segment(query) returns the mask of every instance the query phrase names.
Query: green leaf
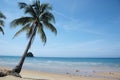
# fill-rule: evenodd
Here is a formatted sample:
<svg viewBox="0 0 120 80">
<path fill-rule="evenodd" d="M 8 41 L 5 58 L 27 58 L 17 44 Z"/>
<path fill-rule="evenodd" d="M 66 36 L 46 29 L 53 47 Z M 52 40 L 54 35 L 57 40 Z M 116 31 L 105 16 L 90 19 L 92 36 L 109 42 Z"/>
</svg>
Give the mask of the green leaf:
<svg viewBox="0 0 120 80">
<path fill-rule="evenodd" d="M 27 31 L 25 32 L 29 31 L 30 28 L 29 27 L 30 24 L 28 24 L 22 28 L 17 32 L 16 33 L 13 38 L 17 37 L 19 34 L 25 31 Z"/>
<path fill-rule="evenodd" d="M 43 22 L 45 26 L 53 32 L 54 32 L 56 36 L 57 33 L 57 30 L 56 29 L 51 23 L 47 22 Z"/>
<path fill-rule="evenodd" d="M 18 4 L 20 8 L 21 9 L 22 9 L 28 6 L 27 4 L 23 2 L 19 2 Z"/>
<path fill-rule="evenodd" d="M 1 31 L 4 36 L 4 32 L 1 26 L 0 28 L 0 33 Z"/>
<path fill-rule="evenodd" d="M 11 23 L 11 27 L 15 27 L 19 25 L 23 25 L 23 26 L 28 23 L 33 21 L 34 19 L 31 17 L 20 17 L 22 18 L 14 19 Z"/>
<path fill-rule="evenodd" d="M 47 11 L 48 12 L 45 12 L 42 16 L 42 20 L 45 21 L 49 21 L 47 22 L 53 21 L 55 24 L 55 19 L 53 14 Z"/>
<path fill-rule="evenodd" d="M 6 19 L 5 15 L 1 12 L 0 13 L 0 18 Z"/>
<path fill-rule="evenodd" d="M 41 37 L 42 42 L 44 42 L 44 46 L 47 40 L 46 34 L 45 33 L 43 29 L 43 25 L 41 24 L 39 24 L 38 27 L 38 34 L 40 34 L 40 39 Z"/>
</svg>

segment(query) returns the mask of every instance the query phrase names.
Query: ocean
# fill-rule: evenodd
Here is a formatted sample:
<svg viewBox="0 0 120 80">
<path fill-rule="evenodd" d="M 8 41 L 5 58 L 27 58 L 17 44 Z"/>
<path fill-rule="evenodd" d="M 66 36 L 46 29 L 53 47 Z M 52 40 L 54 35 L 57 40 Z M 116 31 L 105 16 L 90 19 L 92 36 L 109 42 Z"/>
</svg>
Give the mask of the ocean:
<svg viewBox="0 0 120 80">
<path fill-rule="evenodd" d="M 95 72 L 101 72 L 108 71 L 112 72 L 110 71 L 120 72 L 120 58 L 74 58 L 52 57 L 35 57 L 31 58 L 27 57 L 24 63 L 23 68 L 23 69 L 32 70 L 46 72 L 55 73 L 64 74 L 81 75 L 91 74 Z M 12 68 L 16 66 L 18 63 L 20 59 L 20 57 L 16 56 L 0 56 L 0 66 L 4 66 Z"/>
</svg>

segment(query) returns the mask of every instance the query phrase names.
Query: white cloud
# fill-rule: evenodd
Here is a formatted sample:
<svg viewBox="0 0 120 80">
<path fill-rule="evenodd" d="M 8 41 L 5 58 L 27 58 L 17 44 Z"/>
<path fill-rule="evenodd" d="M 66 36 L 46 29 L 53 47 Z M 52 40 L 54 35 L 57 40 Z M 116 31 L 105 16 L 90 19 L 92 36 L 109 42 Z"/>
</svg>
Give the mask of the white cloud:
<svg viewBox="0 0 120 80">
<path fill-rule="evenodd" d="M 54 10 L 53 11 L 55 14 L 68 20 L 73 20 L 73 18 L 66 15 L 58 11 Z"/>
<path fill-rule="evenodd" d="M 60 28 L 64 29 L 65 31 L 67 31 L 67 32 L 72 32 L 74 31 L 79 33 L 82 33 L 82 32 L 89 33 L 94 35 L 95 34 L 95 35 L 108 36 L 106 33 L 103 29 L 101 29 L 101 27 L 102 25 L 100 25 L 98 26 L 98 25 L 94 24 L 94 22 L 91 21 L 81 21 L 81 20 L 78 20 L 76 19 L 76 20 L 73 19 L 73 20 L 70 20 L 70 21 L 65 21 L 60 23 L 60 22 L 58 26 L 60 26 Z M 63 26 L 61 27 L 61 26 Z M 98 27 L 98 28 L 97 28 Z"/>
</svg>

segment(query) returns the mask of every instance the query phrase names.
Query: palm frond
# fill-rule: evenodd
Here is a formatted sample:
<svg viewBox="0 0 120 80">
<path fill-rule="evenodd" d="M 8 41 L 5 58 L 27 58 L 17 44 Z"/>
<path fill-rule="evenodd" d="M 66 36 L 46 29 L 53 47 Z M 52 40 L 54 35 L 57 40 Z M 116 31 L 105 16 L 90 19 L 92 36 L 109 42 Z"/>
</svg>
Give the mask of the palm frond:
<svg viewBox="0 0 120 80">
<path fill-rule="evenodd" d="M 30 24 L 28 24 L 26 25 L 17 32 L 16 33 L 13 38 L 17 37 L 19 34 L 25 31 L 28 32 L 30 30 L 30 26 L 29 28 Z"/>
<path fill-rule="evenodd" d="M 49 22 L 52 21 L 55 23 L 55 18 L 53 14 L 47 11 L 48 12 L 45 12 L 42 16 L 42 20 L 45 21 Z"/>
<path fill-rule="evenodd" d="M 25 15 L 27 13 L 35 17 L 36 15 L 35 11 L 33 9 L 33 5 L 29 5 L 23 2 L 19 2 L 18 4 L 19 4 L 20 9 L 24 9 Z"/>
<path fill-rule="evenodd" d="M 27 13 L 34 17 L 36 17 L 36 13 L 37 14 L 33 8 L 33 6 L 32 5 L 28 5 L 25 9 L 25 14 L 27 14 Z"/>
<path fill-rule="evenodd" d="M 44 42 L 44 46 L 47 40 L 46 34 L 45 33 L 43 29 L 43 25 L 41 24 L 39 24 L 38 27 L 38 34 L 40 34 L 40 39 L 41 37 L 42 42 Z"/>
<path fill-rule="evenodd" d="M 23 26 L 28 23 L 31 22 L 33 22 L 31 21 L 35 18 L 29 17 L 23 17 L 16 19 L 11 22 L 11 27 L 15 27 L 19 25 L 23 25 Z"/>
<path fill-rule="evenodd" d="M 26 8 L 24 7 L 29 6 L 27 4 L 23 2 L 19 2 L 18 4 L 20 8 L 21 9 Z"/>
<path fill-rule="evenodd" d="M 0 28 L 0 33 L 1 31 L 4 36 L 4 32 L 1 26 Z"/>
<path fill-rule="evenodd" d="M 35 0 L 37 1 L 33 1 L 32 5 L 35 6 L 36 4 L 40 4 L 40 0 Z"/>
<path fill-rule="evenodd" d="M 5 15 L 1 12 L 0 13 L 0 33 L 1 31 L 4 36 L 4 32 L 2 28 L 4 26 L 4 22 L 3 19 L 6 19 Z"/>
<path fill-rule="evenodd" d="M 34 11 L 38 14 L 35 15 L 39 16 L 40 12 L 40 1 L 38 0 L 36 0 L 33 4 Z"/>
<path fill-rule="evenodd" d="M 42 4 L 41 5 L 41 13 L 44 13 L 45 11 L 52 10 L 52 6 L 50 4 L 46 3 Z"/>
<path fill-rule="evenodd" d="M 1 12 L 0 13 L 0 18 L 6 19 L 5 15 Z"/>
<path fill-rule="evenodd" d="M 57 31 L 55 27 L 53 27 L 55 26 L 48 22 L 43 22 L 45 26 L 53 32 L 54 32 L 56 36 L 57 32 Z"/>
<path fill-rule="evenodd" d="M 2 20 L 0 20 L 0 26 L 4 26 L 4 21 Z"/>
</svg>

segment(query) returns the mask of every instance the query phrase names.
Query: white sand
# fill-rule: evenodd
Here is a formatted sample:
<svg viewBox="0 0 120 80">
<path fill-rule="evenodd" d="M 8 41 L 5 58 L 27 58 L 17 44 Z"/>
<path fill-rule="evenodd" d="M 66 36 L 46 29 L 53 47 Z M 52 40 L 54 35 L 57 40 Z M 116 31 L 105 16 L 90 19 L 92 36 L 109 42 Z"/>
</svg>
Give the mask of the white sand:
<svg viewBox="0 0 120 80">
<path fill-rule="evenodd" d="M 0 80 L 120 80 L 120 72 L 104 72 L 98 73 L 96 72 L 92 75 L 94 76 L 77 76 L 69 75 L 65 74 L 67 75 L 57 74 L 43 72 L 39 72 L 27 70 L 22 70 L 22 72 L 20 73 L 22 77 L 22 78 L 15 77 L 13 76 L 9 76 L 11 75 L 4 77 L 0 77 Z M 3 68 L 0 67 L 0 69 L 6 69 L 2 67 Z"/>
</svg>

